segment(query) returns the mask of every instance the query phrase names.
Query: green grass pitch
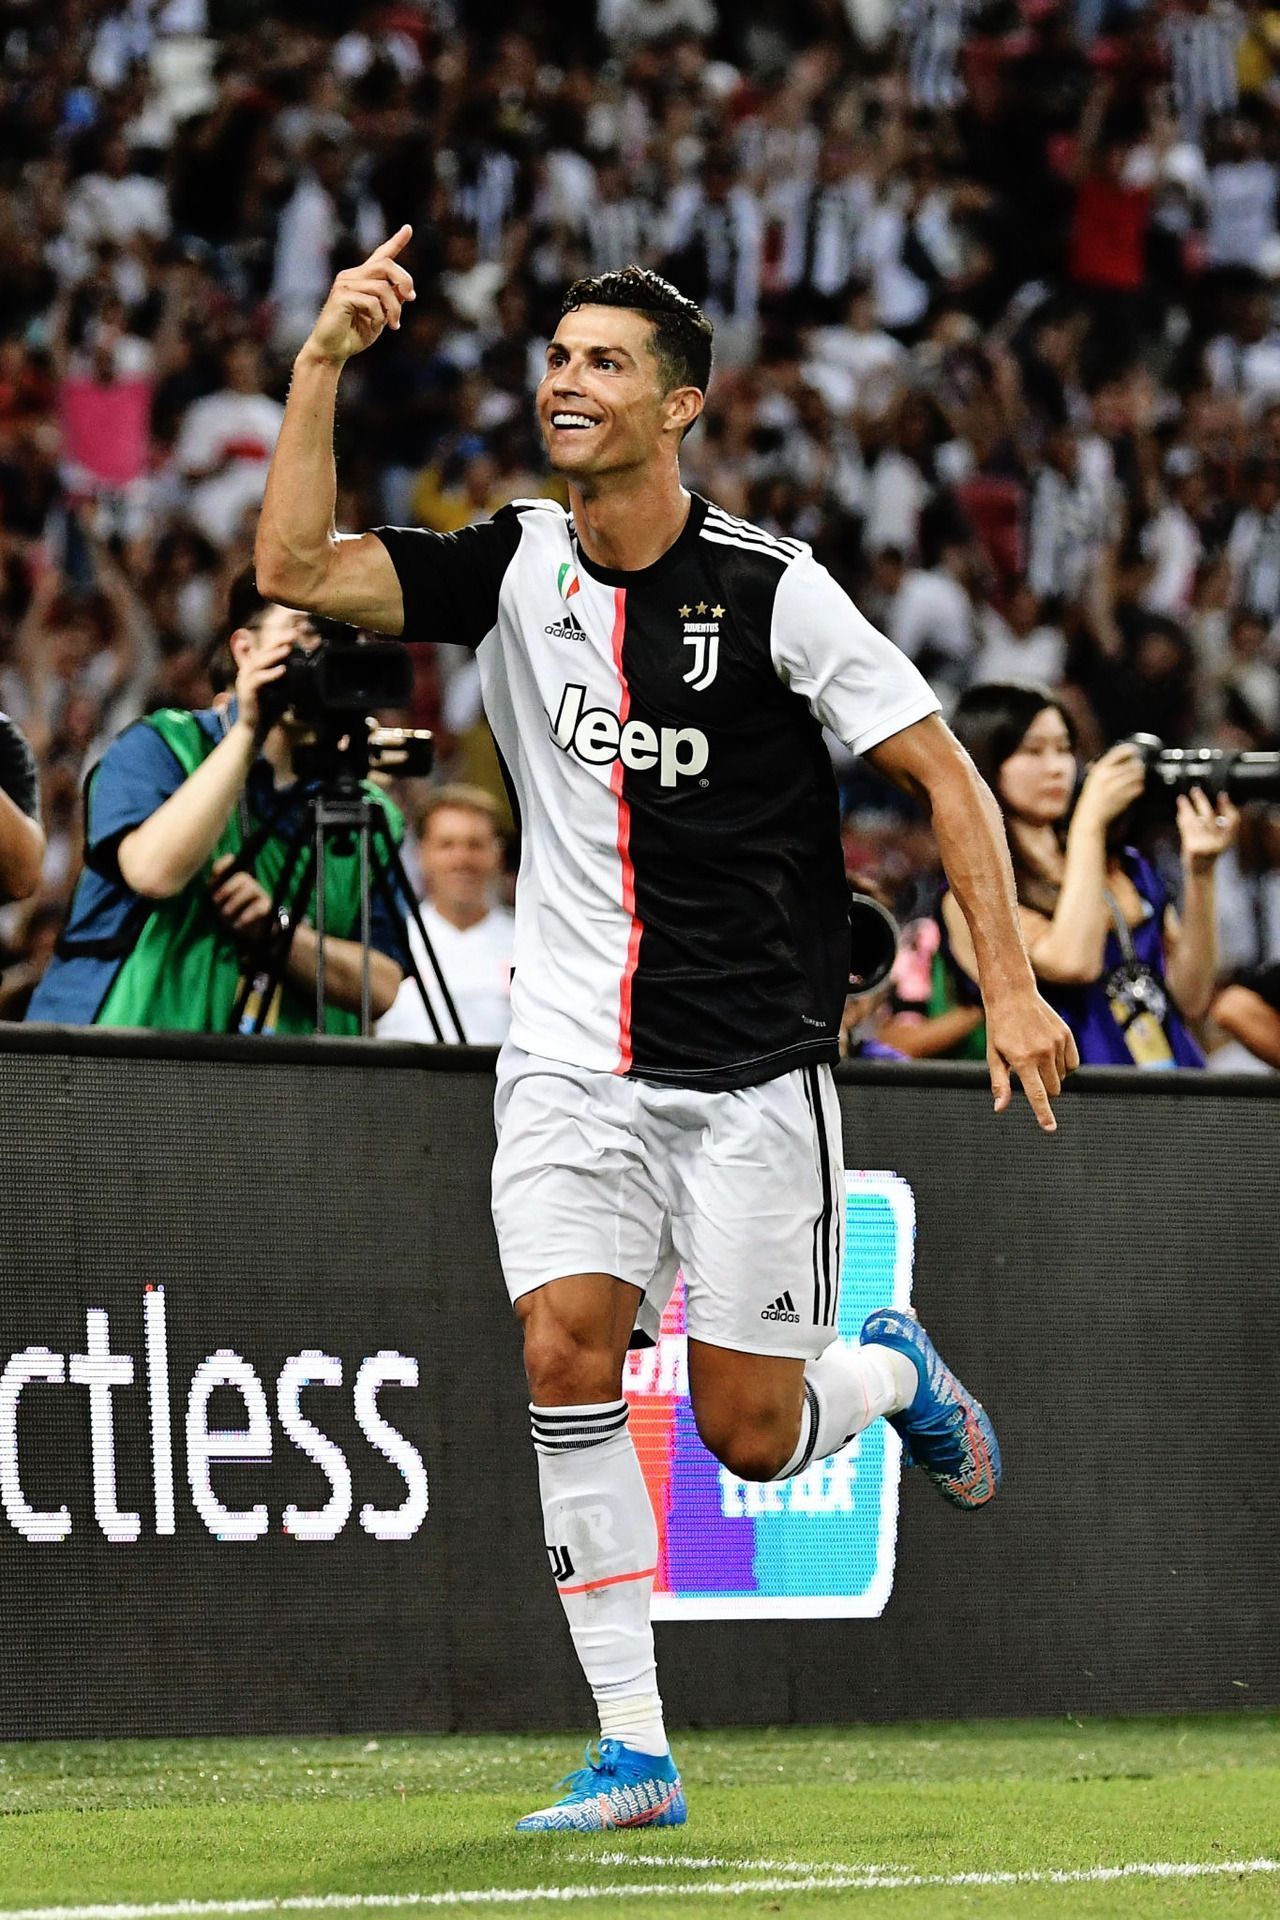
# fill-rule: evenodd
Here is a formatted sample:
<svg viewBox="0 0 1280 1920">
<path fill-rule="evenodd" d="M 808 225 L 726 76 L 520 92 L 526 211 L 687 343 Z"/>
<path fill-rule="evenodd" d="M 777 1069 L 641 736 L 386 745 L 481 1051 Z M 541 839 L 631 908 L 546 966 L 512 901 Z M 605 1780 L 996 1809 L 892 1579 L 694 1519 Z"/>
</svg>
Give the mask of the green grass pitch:
<svg viewBox="0 0 1280 1920">
<path fill-rule="evenodd" d="M 1182 1718 L 688 1733 L 675 1742 L 692 1809 L 687 1828 L 592 1835 L 515 1836 L 514 1818 L 551 1798 L 552 1784 L 577 1758 L 570 1738 L 492 1737 L 241 1739 L 15 1744 L 0 1750 L 0 1920 L 34 1909 L 129 1920 L 129 1908 L 209 1913 L 318 1912 L 328 1915 L 579 1912 L 596 1920 L 675 1920 L 675 1916 L 840 1915 L 842 1920 L 937 1920 L 954 1915 L 1029 1916 L 1280 1915 L 1280 1714 Z M 1182 1865 L 1183 1875 L 1138 1870 Z"/>
</svg>

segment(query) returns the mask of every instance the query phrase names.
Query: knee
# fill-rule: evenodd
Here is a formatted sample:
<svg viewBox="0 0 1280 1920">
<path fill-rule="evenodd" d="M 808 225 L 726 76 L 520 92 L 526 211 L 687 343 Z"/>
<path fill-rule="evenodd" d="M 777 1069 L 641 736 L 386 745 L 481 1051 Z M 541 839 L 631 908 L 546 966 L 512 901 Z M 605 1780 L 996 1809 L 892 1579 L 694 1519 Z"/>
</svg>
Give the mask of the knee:
<svg viewBox="0 0 1280 1920">
<path fill-rule="evenodd" d="M 746 1420 L 739 1418 L 724 1424 L 699 1422 L 700 1434 L 709 1451 L 739 1480 L 762 1482 L 777 1479 L 795 1451 L 799 1434 L 785 1430 L 777 1419 Z"/>
<path fill-rule="evenodd" d="M 620 1391 L 618 1371 L 607 1343 L 602 1344 L 587 1331 L 571 1327 L 549 1313 L 533 1313 L 524 1319 L 524 1365 L 532 1402 L 539 1406 L 595 1404 L 617 1398 Z"/>
</svg>

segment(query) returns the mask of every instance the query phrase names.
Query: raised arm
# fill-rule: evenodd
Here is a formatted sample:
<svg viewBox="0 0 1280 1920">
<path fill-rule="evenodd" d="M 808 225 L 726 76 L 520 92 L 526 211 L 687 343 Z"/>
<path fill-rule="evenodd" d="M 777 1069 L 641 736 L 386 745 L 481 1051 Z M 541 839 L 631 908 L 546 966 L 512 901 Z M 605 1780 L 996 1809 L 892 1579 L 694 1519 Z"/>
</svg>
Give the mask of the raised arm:
<svg viewBox="0 0 1280 1920">
<path fill-rule="evenodd" d="M 867 757 L 883 773 L 928 808 L 948 881 L 971 932 L 987 1019 L 989 1063 L 997 1113 L 1006 1110 L 1011 1098 L 1010 1071 L 1015 1072 L 1043 1130 L 1056 1130 L 1051 1104 L 1066 1074 L 1080 1063 L 1070 1031 L 1039 995 L 1023 939 L 1003 822 L 998 806 L 967 755 L 940 718 L 932 714 L 870 748 Z"/>
<path fill-rule="evenodd" d="M 405 611 L 398 574 L 383 544 L 374 533 L 346 537 L 335 530 L 336 479 L 332 440 L 339 378 L 347 360 L 376 342 L 386 325 L 398 330 L 403 303 L 414 298 L 413 280 L 397 260 L 413 231 L 406 224 L 361 265 L 338 274 L 316 324 L 295 361 L 284 421 L 271 464 L 254 548 L 258 589 L 268 599 L 395 635 L 404 631 Z"/>
</svg>

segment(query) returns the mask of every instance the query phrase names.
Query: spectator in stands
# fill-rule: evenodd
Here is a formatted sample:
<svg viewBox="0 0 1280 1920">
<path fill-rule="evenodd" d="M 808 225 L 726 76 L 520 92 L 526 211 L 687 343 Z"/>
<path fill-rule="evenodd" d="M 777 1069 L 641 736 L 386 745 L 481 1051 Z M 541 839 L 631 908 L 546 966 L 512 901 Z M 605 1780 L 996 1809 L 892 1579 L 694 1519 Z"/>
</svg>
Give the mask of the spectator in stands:
<svg viewBox="0 0 1280 1920">
<path fill-rule="evenodd" d="M 8 716 L 0 712 L 0 900 L 20 901 L 32 895 L 39 885 L 45 842 L 39 815 L 39 785 L 35 756 L 20 730 Z"/>
<path fill-rule="evenodd" d="M 283 417 L 283 405 L 263 391 L 260 353 L 251 339 L 242 337 L 224 351 L 222 388 L 198 400 L 185 416 L 175 451 L 175 464 L 187 485 L 186 512 L 201 535 L 217 549 L 226 549 L 242 529 L 246 511 L 261 504 L 267 471 Z"/>
<path fill-rule="evenodd" d="M 319 644 L 307 616 L 262 600 L 248 575 L 240 577 L 233 597 L 227 653 L 234 668 L 234 696 L 203 712 L 160 710 L 117 737 L 92 775 L 88 790 L 84 866 L 58 952 L 32 997 L 28 1018 L 74 1024 L 217 1032 L 226 1030 L 247 978 L 251 988 L 244 1024 L 258 1012 L 259 984 L 278 958 L 284 970 L 262 1020 L 265 1032 L 313 1032 L 318 943 L 310 922 L 315 896 L 273 903 L 295 835 L 306 832 L 305 791 L 294 770 L 294 753 L 310 736 L 288 712 L 274 719 L 262 702 L 292 647 Z M 325 970 L 328 1001 L 326 1032 L 353 1034 L 361 999 L 360 886 L 358 853 L 330 846 L 325 857 Z M 404 933 L 375 899 L 370 979 L 375 1015 L 388 1011 L 400 983 Z M 401 824 L 397 812 L 370 783 L 397 833 Z"/>
<path fill-rule="evenodd" d="M 409 521 L 418 507 L 451 524 L 546 485 L 524 398 L 565 283 L 595 268 L 678 259 L 676 278 L 730 315 L 709 409 L 684 449 L 686 483 L 781 534 L 805 539 L 882 629 L 906 569 L 934 571 L 936 526 L 961 521 L 982 564 L 967 582 L 974 641 L 940 657 L 943 691 L 971 678 L 1047 678 L 1093 752 L 1157 710 L 1184 741 L 1271 746 L 1280 736 L 1274 660 L 1280 609 L 1280 348 L 1275 170 L 1280 134 L 1274 11 L 1209 0 L 1080 0 L 1017 7 L 958 0 L 842 0 L 736 8 L 697 0 L 591 0 L 566 63 L 564 9 L 444 4 L 310 13 L 263 0 L 242 32 L 225 8 L 110 3 L 69 9 L 0 8 L 0 702 L 26 730 L 38 758 L 49 845 L 36 907 L 64 908 L 77 877 L 82 779 L 106 740 L 151 706 L 208 705 L 202 658 L 245 547 L 279 417 L 292 315 L 311 315 L 338 258 L 358 258 L 381 209 L 412 221 L 417 303 L 346 393 L 338 425 L 343 524 Z M 421 648 L 413 721 L 437 728 L 442 772 L 500 783 L 474 710 L 474 673 L 447 671 Z M 79 552 L 71 523 L 114 551 L 134 608 L 104 603 L 100 566 Z M 0 911 L 0 941 L 19 955 L 41 934 L 38 915 Z M 926 860 L 916 865 L 922 918 L 935 908 Z M 956 635 L 965 611 L 943 582 Z"/>
<path fill-rule="evenodd" d="M 1280 1069 L 1280 967 L 1279 963 L 1243 975 L 1217 995 L 1211 1010 L 1213 1021 L 1258 1060 L 1274 1069 Z"/>
<path fill-rule="evenodd" d="M 504 858 L 500 809 L 485 789 L 459 783 L 438 787 L 428 796 L 421 825 L 419 860 L 425 895 L 422 907 L 424 925 L 460 1019 L 463 1039 L 472 1044 L 502 1044 L 510 1023 L 510 986 L 514 917 L 496 898 Z M 411 974 L 404 979 L 392 1008 L 378 1023 L 378 1037 L 434 1041 L 438 1035 Z M 409 938 L 444 1041 L 456 1039 L 416 927 L 409 921 Z"/>
<path fill-rule="evenodd" d="M 1072 1028 L 1083 1063 L 1147 1067 L 1202 1066 L 1205 1059 L 1186 1026 L 1208 1013 L 1216 979 L 1214 868 L 1235 835 L 1239 816 L 1224 794 L 1214 807 L 1200 791 L 1177 801 L 1184 893 L 1180 916 L 1151 862 L 1123 843 L 1123 819 L 1144 788 L 1146 771 L 1136 750 L 1126 743 L 1112 748 L 1090 767 L 1072 806 L 1077 770 L 1073 727 L 1063 706 L 1045 689 L 996 684 L 972 689 L 960 701 L 952 722 L 1004 812 L 1026 944 L 1043 992 Z M 943 925 L 958 966 L 973 981 L 977 963 L 962 918 L 949 894 L 942 903 Z"/>
</svg>

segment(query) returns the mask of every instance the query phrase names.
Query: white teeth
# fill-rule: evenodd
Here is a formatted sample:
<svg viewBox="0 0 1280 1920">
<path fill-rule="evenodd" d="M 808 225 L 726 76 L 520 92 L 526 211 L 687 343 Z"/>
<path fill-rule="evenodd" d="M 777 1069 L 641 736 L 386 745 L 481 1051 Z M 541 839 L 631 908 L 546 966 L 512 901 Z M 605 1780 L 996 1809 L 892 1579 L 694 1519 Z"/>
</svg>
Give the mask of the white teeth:
<svg viewBox="0 0 1280 1920">
<path fill-rule="evenodd" d="M 589 428 L 599 423 L 589 417 L 578 414 L 568 413 L 554 413 L 552 417 L 552 425 L 557 428 L 570 427 L 576 427 Z"/>
</svg>

